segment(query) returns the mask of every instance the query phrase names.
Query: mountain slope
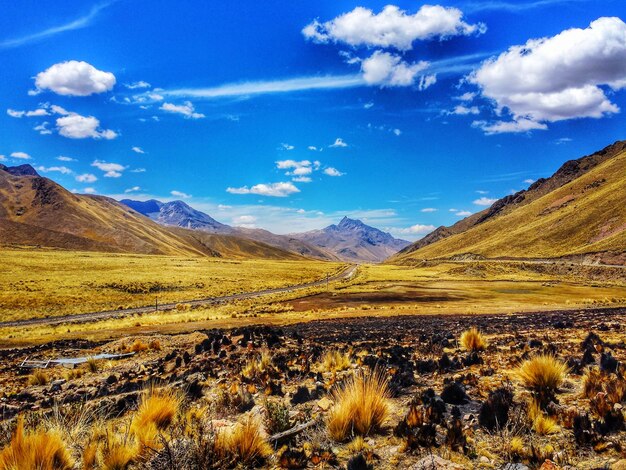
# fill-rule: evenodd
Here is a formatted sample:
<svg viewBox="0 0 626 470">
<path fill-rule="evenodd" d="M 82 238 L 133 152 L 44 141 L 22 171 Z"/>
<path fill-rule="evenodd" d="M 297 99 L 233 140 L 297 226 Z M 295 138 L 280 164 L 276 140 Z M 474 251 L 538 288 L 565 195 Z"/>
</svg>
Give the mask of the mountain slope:
<svg viewBox="0 0 626 470">
<path fill-rule="evenodd" d="M 415 243 L 389 261 L 403 264 L 422 259 L 445 258 L 469 253 L 486 257 L 549 258 L 576 255 L 596 254 L 595 259 L 604 259 L 626 264 L 626 142 L 618 142 L 598 153 L 565 163 L 551 178 L 539 180 L 527 190 L 497 201 L 489 208 L 447 229 L 447 235 L 442 229 L 438 240 L 436 234 L 432 234 L 431 240 Z"/>
<path fill-rule="evenodd" d="M 320 248 L 289 236 L 277 235 L 266 230 L 235 227 L 220 223 L 205 213 L 194 209 L 184 202 L 178 200 L 165 203 L 157 200 L 140 201 L 125 199 L 119 202 L 162 225 L 173 227 L 179 227 L 217 234 L 231 235 L 266 244 L 287 251 L 304 256 L 325 260 L 337 260 L 336 256 Z"/>
<path fill-rule="evenodd" d="M 301 240 L 332 252 L 341 260 L 352 261 L 380 262 L 407 246 L 410 242 L 394 238 L 390 234 L 369 226 L 359 220 L 355 220 L 344 217 L 338 225 L 333 224 L 323 229 L 301 233 L 291 234 L 292 237 Z"/>
<path fill-rule="evenodd" d="M 198 236 L 194 231 L 179 229 L 174 231 L 160 225 L 140 215 L 114 200 L 106 197 L 73 194 L 51 180 L 39 176 L 29 164 L 18 167 L 0 167 L 0 239 L 3 244 L 37 245 L 75 250 L 84 250 L 149 254 L 216 256 L 239 258 L 301 259 L 298 255 L 260 243 L 237 237 L 221 236 Z"/>
</svg>

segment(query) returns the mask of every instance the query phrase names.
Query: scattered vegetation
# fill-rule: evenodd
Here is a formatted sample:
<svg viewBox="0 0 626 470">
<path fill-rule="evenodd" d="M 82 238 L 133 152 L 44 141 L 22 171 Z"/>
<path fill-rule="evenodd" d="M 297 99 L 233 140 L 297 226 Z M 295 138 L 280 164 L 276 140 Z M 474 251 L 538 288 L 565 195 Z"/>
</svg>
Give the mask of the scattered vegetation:
<svg viewBox="0 0 626 470">
<path fill-rule="evenodd" d="M 41 369 L 35 369 L 29 377 L 28 384 L 35 386 L 40 386 L 47 385 L 49 381 L 49 377 L 45 371 Z"/>
<path fill-rule="evenodd" d="M 567 365 L 552 355 L 539 355 L 523 362 L 517 371 L 516 374 L 523 384 L 527 388 L 534 392 L 539 399 L 542 405 L 545 405 L 550 398 L 557 392 L 559 387 L 562 383 L 568 370 Z"/>
<path fill-rule="evenodd" d="M 246 415 L 240 422 L 218 434 L 216 442 L 216 451 L 218 455 L 225 462 L 233 462 L 238 463 L 244 466 L 251 466 L 263 462 L 271 453 L 271 447 L 262 435 L 259 422 L 252 415 Z"/>
<path fill-rule="evenodd" d="M 328 372 L 337 372 L 345 370 L 351 367 L 351 359 L 349 353 L 344 353 L 336 349 L 331 349 L 324 354 L 321 361 L 321 369 Z"/>
<path fill-rule="evenodd" d="M 153 386 L 148 389 L 142 396 L 137 412 L 134 417 L 131 428 L 141 444 L 149 446 L 154 445 L 158 435 L 169 427 L 177 416 L 180 410 L 182 402 L 182 398 L 178 392 L 171 388 L 157 388 Z"/>
<path fill-rule="evenodd" d="M 461 346 L 466 350 L 470 352 L 477 352 L 482 351 L 487 347 L 487 343 L 484 337 L 477 328 L 473 327 L 461 333 L 460 342 Z"/>
</svg>

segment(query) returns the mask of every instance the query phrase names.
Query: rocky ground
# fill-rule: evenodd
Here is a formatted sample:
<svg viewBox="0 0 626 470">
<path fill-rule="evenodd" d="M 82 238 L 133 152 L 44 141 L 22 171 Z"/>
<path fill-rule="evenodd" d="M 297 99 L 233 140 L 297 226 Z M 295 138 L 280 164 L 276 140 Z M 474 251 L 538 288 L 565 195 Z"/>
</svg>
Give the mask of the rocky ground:
<svg viewBox="0 0 626 470">
<path fill-rule="evenodd" d="M 199 331 L 183 335 L 128 338 L 111 342 L 61 341 L 30 348 L 0 350 L 0 448 L 8 443 L 18 415 L 22 414 L 34 426 L 53 411 L 86 408 L 105 420 L 118 421 L 135 411 L 144 389 L 156 385 L 184 391 L 186 406 L 206 414 L 213 427 L 229 426 L 246 413 L 257 416 L 264 425 L 263 434 L 273 447 L 271 455 L 254 463 L 263 468 L 513 468 L 626 468 L 626 430 L 622 407 L 626 401 L 626 386 L 617 400 L 607 387 L 623 383 L 626 370 L 626 308 L 505 315 L 372 317 L 318 321 L 277 328 L 262 326 L 220 331 Z M 325 427 L 336 398 L 332 393 L 344 378 L 362 370 L 379 370 L 388 382 L 390 408 L 383 425 L 360 439 L 333 440 Z M 544 414 L 555 422 L 548 432 L 541 431 L 528 419 L 528 405 L 532 397 L 514 373 L 524 360 L 543 353 L 554 355 L 568 365 L 568 374 L 558 390 L 544 401 Z M 18 367 L 25 358 L 87 357 L 100 353 L 134 352 L 134 356 L 115 361 L 91 361 L 74 369 L 51 367 L 40 374 Z M 484 334 L 488 345 L 484 351 L 467 351 L 459 346 L 459 336 L 472 325 Z M 586 392 L 583 375 L 591 367 L 605 386 Z M 276 439 L 278 433 L 296 428 L 298 432 Z M 337 352 L 335 362 L 329 359 L 328 351 Z M 151 466 L 143 461 L 144 468 L 170 468 Z"/>
</svg>

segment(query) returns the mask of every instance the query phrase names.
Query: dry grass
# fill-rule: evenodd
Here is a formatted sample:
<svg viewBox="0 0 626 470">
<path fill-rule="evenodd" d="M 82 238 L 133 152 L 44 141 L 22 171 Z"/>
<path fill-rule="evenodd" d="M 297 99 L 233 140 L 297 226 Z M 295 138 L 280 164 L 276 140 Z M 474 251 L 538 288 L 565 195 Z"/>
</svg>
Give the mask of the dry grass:
<svg viewBox="0 0 626 470">
<path fill-rule="evenodd" d="M 218 434 L 215 445 L 217 454 L 226 462 L 229 461 L 244 466 L 251 466 L 264 460 L 271 454 L 272 449 L 262 434 L 260 422 L 251 415 L 248 415 L 231 428 L 224 430 Z"/>
<path fill-rule="evenodd" d="M 88 371 L 92 373 L 96 373 L 99 371 L 100 367 L 97 359 L 96 359 L 89 357 L 86 363 L 86 367 Z"/>
<path fill-rule="evenodd" d="M 19 418 L 16 429 L 9 445 L 0 451 L 0 470 L 69 470 L 73 468 L 73 461 L 69 452 L 59 433 L 55 431 L 38 431 L 30 433 L 25 433 L 24 428 L 23 418 Z"/>
<path fill-rule="evenodd" d="M 365 373 L 359 373 L 349 378 L 333 392 L 335 403 L 327 418 L 327 429 L 333 440 L 341 442 L 354 435 L 366 436 L 378 429 L 383 425 L 389 413 L 390 408 L 388 380 L 380 371 Z"/>
<path fill-rule="evenodd" d="M 568 369 L 565 363 L 550 355 L 540 355 L 531 359 L 524 361 L 516 372 L 517 377 L 521 380 L 525 387 L 540 394 L 552 394 L 556 392 L 563 381 Z"/>
<path fill-rule="evenodd" d="M 249 380 L 253 380 L 258 378 L 266 371 L 270 368 L 272 363 L 272 359 L 270 353 L 264 350 L 261 354 L 256 357 L 249 359 L 242 369 L 242 375 Z"/>
<path fill-rule="evenodd" d="M 336 372 L 345 370 L 351 368 L 351 360 L 349 352 L 343 353 L 337 349 L 333 349 L 326 352 L 322 358 L 321 363 L 321 369 L 328 372 Z"/>
<path fill-rule="evenodd" d="M 145 343 L 139 339 L 138 339 L 134 341 L 134 342 L 128 349 L 129 352 L 136 352 L 134 353 L 142 352 L 148 350 L 149 346 Z"/>
<path fill-rule="evenodd" d="M 47 385 L 49 381 L 49 378 L 46 372 L 40 369 L 35 369 L 29 377 L 28 381 L 29 385 L 34 386 L 40 386 Z"/>
<path fill-rule="evenodd" d="M 127 470 L 138 458 L 140 454 L 140 448 L 131 441 L 128 434 L 120 435 L 116 432 L 110 429 L 107 433 L 105 437 L 101 452 L 102 454 L 102 464 L 101 466 L 103 470 Z"/>
<path fill-rule="evenodd" d="M 589 367 L 585 372 L 582 379 L 583 391 L 583 396 L 587 398 L 592 398 L 596 396 L 596 394 L 603 391 L 604 379 L 604 375 L 599 368 L 595 367 Z"/>
<path fill-rule="evenodd" d="M 461 333 L 460 342 L 461 346 L 466 350 L 470 352 L 474 352 L 483 351 L 487 347 L 487 343 L 483 335 L 479 332 L 477 328 L 473 327 Z"/>
<path fill-rule="evenodd" d="M 150 445 L 154 443 L 158 435 L 170 426 L 178 415 L 180 411 L 182 403 L 182 399 L 179 393 L 175 389 L 169 388 L 158 388 L 152 387 L 147 390 L 143 394 L 137 411 L 133 419 L 131 428 L 139 441 L 143 445 Z"/>
<path fill-rule="evenodd" d="M 541 410 L 539 402 L 535 400 L 531 400 L 528 410 L 528 417 L 532 424 L 532 428 L 538 435 L 547 435 L 556 433 L 560 429 L 556 421 Z"/>
</svg>

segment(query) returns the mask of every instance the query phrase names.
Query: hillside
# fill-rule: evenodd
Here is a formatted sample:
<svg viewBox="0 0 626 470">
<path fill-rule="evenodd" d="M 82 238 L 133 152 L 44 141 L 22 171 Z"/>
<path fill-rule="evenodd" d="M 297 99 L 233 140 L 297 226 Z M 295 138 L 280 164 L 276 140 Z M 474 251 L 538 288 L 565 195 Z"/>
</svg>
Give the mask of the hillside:
<svg viewBox="0 0 626 470">
<path fill-rule="evenodd" d="M 380 262 L 407 246 L 410 242 L 394 238 L 390 234 L 365 224 L 359 220 L 355 220 L 344 217 L 337 225 L 333 224 L 323 229 L 300 233 L 290 234 L 293 237 L 332 252 L 341 260 L 352 261 Z"/>
<path fill-rule="evenodd" d="M 162 225 L 173 227 L 180 227 L 214 234 L 231 235 L 261 243 L 304 256 L 324 260 L 337 260 L 336 256 L 331 253 L 313 245 L 289 236 L 275 234 L 263 229 L 234 227 L 218 222 L 209 215 L 193 208 L 184 202 L 179 200 L 164 203 L 157 200 L 139 201 L 127 199 L 119 201 L 128 207 Z"/>
<path fill-rule="evenodd" d="M 626 263 L 626 142 L 618 142 L 601 151 L 577 160 L 568 161 L 550 178 L 538 180 L 526 190 L 499 200 L 486 210 L 471 216 L 450 227 L 441 227 L 423 239 L 411 245 L 389 260 L 393 263 L 409 263 L 415 260 L 452 257 L 456 255 L 471 254 L 490 258 L 505 257 L 528 258 L 549 258 L 577 255 L 597 254 L 594 258 L 613 263 Z"/>
<path fill-rule="evenodd" d="M 210 256 L 214 257 L 245 258 L 300 259 L 298 255 L 260 243 L 234 236 L 199 234 L 190 230 L 170 230 L 140 215 L 114 200 L 103 196 L 81 195 L 73 194 L 51 180 L 40 176 L 29 164 L 18 167 L 0 166 L 0 239 L 4 245 L 35 245 L 73 250 L 150 254 Z"/>
</svg>

